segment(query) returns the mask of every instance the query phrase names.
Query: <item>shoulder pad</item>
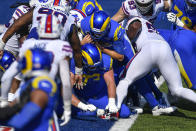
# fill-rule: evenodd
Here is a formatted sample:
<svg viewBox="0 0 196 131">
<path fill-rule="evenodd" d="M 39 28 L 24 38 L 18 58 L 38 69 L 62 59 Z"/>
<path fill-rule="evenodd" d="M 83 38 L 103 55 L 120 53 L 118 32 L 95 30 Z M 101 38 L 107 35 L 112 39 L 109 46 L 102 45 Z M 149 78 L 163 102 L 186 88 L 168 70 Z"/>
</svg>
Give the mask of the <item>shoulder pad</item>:
<svg viewBox="0 0 196 131">
<path fill-rule="evenodd" d="M 82 10 L 87 16 L 91 15 L 94 11 L 95 10 L 95 6 L 93 2 L 89 1 L 87 3 L 86 1 L 83 5 Z"/>
<path fill-rule="evenodd" d="M 48 95 L 52 96 L 57 92 L 57 88 L 56 84 L 52 79 L 47 76 L 41 76 L 34 78 L 34 80 L 32 82 L 32 86 L 34 89 L 38 89 L 42 90 L 48 94 Z"/>
</svg>

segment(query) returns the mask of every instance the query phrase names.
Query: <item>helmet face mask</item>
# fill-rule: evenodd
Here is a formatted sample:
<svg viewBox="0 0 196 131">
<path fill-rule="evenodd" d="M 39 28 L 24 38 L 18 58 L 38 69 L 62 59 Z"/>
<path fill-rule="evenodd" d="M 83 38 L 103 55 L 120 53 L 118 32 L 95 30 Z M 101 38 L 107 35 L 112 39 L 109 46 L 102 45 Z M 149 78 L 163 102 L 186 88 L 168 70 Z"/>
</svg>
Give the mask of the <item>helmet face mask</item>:
<svg viewBox="0 0 196 131">
<path fill-rule="evenodd" d="M 187 12 L 193 14 L 195 14 L 196 12 L 196 0 L 186 0 L 186 6 L 185 4 L 186 10 Z"/>
<path fill-rule="evenodd" d="M 137 8 L 142 15 L 146 14 L 152 9 L 154 2 L 154 0 L 135 0 L 135 4 Z"/>
</svg>

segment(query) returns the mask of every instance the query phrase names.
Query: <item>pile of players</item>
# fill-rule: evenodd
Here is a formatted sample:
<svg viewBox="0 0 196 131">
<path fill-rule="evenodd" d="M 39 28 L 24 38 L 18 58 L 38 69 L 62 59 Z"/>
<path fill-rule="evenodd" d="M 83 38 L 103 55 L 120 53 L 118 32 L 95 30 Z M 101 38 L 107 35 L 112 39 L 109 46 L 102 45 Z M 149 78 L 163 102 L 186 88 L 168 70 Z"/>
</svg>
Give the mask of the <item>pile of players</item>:
<svg viewBox="0 0 196 131">
<path fill-rule="evenodd" d="M 95 0 L 30 0 L 29 3 L 19 3 L 14 6 L 16 9 L 13 15 L 0 38 L 0 53 L 1 87 L 0 120 L 2 125 L 11 126 L 18 130 L 59 130 L 57 119 L 61 117 L 62 121 L 61 126 L 63 126 L 70 120 L 71 116 L 84 116 L 88 115 L 97 116 L 104 119 L 126 118 L 131 116 L 136 113 L 142 112 L 142 108 L 137 108 L 133 106 L 129 107 L 124 99 L 127 95 L 129 90 L 133 94 L 141 94 L 152 109 L 152 115 L 157 116 L 163 114 L 169 114 L 175 111 L 176 107 L 171 106 L 167 100 L 166 95 L 158 90 L 151 76 L 158 69 L 166 81 L 169 89 L 172 95 L 183 98 L 196 103 L 196 94 L 190 89 L 182 87 L 181 74 L 186 81 L 189 88 L 195 89 L 196 82 L 195 71 L 196 61 L 195 57 L 196 35 L 195 33 L 196 29 L 196 2 L 193 0 L 184 0 L 180 2 L 168 0 L 127 0 L 122 3 L 122 7 L 119 10 L 112 18 L 104 11 L 99 3 Z M 156 30 L 153 25 L 154 20 L 161 11 L 168 11 L 167 17 L 169 21 L 173 23 L 173 29 L 169 30 Z M 136 101 L 136 106 L 139 106 Z"/>
</svg>

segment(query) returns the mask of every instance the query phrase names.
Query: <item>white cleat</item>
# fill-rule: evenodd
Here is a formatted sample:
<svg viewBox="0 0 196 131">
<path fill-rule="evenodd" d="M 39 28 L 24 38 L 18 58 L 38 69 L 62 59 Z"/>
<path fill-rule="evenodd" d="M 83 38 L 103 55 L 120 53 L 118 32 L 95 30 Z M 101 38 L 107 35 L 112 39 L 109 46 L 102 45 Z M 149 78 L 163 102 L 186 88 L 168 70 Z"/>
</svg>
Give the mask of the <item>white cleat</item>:
<svg viewBox="0 0 196 131">
<path fill-rule="evenodd" d="M 177 109 L 176 107 L 168 106 L 160 105 L 158 105 L 152 109 L 152 112 L 153 116 L 158 116 L 162 114 L 169 114 L 173 112 Z"/>
<path fill-rule="evenodd" d="M 133 106 L 130 108 L 138 112 L 136 113 L 138 114 L 142 114 L 143 112 L 143 108 L 135 106 Z"/>
</svg>

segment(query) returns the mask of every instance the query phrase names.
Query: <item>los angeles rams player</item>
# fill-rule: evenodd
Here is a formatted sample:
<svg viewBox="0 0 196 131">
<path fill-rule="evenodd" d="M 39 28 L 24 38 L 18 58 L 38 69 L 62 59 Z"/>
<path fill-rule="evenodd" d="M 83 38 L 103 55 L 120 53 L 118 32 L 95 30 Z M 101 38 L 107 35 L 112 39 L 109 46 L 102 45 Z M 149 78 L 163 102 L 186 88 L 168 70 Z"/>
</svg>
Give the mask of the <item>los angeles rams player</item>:
<svg viewBox="0 0 196 131">
<path fill-rule="evenodd" d="M 77 81 L 76 81 L 79 86 L 82 86 L 82 82 L 81 84 L 82 78 L 82 57 L 80 49 L 80 42 L 77 35 L 77 27 L 75 26 L 74 19 L 72 19 L 72 16 L 68 16 L 66 9 L 67 5 L 66 5 L 64 0 L 60 1 L 61 0 L 47 0 L 43 1 L 31 0 L 30 3 L 32 9 L 22 17 L 17 20 L 6 32 L 0 41 L 1 45 L 0 50 L 2 50 L 5 45 L 5 43 L 14 33 L 15 32 L 25 25 L 32 23 L 32 27 L 30 33 L 28 37 L 31 38 L 37 38 L 36 28 L 33 28 L 38 26 L 39 19 L 43 16 L 50 15 L 48 14 L 53 14 L 58 17 L 60 21 L 64 27 L 63 31 L 62 29 L 61 38 L 63 40 L 69 40 L 70 44 L 72 47 L 74 53 L 74 57 L 76 61 L 76 74 L 75 76 Z"/>
<path fill-rule="evenodd" d="M 83 90 L 80 90 L 74 87 L 74 91 L 75 97 L 73 94 L 72 99 L 72 104 L 78 108 L 73 108 L 73 111 L 72 111 L 74 115 L 86 115 L 84 114 L 86 113 L 82 113 L 79 109 L 86 111 L 95 111 L 96 108 L 103 109 L 108 109 L 110 113 L 117 113 L 118 110 L 115 103 L 116 91 L 115 92 L 116 88 L 114 77 L 114 73 L 112 67 L 113 63 L 113 59 L 109 56 L 103 53 L 101 53 L 100 49 L 93 44 L 88 43 L 82 46 L 83 63 L 84 65 L 83 80 L 84 85 L 85 83 Z M 120 111 L 120 117 L 128 117 L 132 114 L 131 113 L 128 107 L 124 105 L 123 105 Z M 71 72 L 74 73 L 74 61 L 72 61 L 71 66 Z M 96 113 L 93 114 L 96 115 Z"/>
<path fill-rule="evenodd" d="M 169 13 L 167 16 L 169 21 L 173 22 L 175 24 L 173 30 L 158 30 L 160 33 L 170 45 L 173 53 L 174 53 L 176 60 L 178 63 L 180 70 L 181 73 L 187 84 L 189 88 L 196 89 L 196 82 L 195 69 L 196 63 L 193 59 L 196 55 L 194 50 L 196 41 L 195 42 L 196 35 L 193 31 L 196 31 L 195 30 L 196 16 L 195 17 L 196 11 L 196 3 L 192 0 L 183 0 L 182 2 L 178 2 L 175 0 L 173 1 L 172 12 L 174 13 Z M 184 25 L 188 27 L 188 28 L 190 30 L 185 30 L 182 28 L 180 28 Z"/>
<path fill-rule="evenodd" d="M 90 34 L 92 38 L 95 42 L 98 42 L 102 45 L 100 46 L 108 47 L 113 50 L 115 50 L 112 52 L 106 54 L 108 54 L 112 56 L 112 58 L 117 59 L 120 61 L 124 61 L 120 64 L 122 65 L 127 63 L 134 55 L 131 44 L 130 43 L 126 35 L 124 28 L 123 28 L 116 22 L 112 20 L 110 20 L 110 17 L 103 11 L 99 11 L 92 14 L 94 15 L 88 16 L 81 21 L 81 32 L 85 35 Z M 151 96 L 146 96 L 146 98 L 150 98 L 146 101 L 152 102 L 151 105 L 152 109 L 153 108 L 160 104 L 155 100 L 154 96 L 151 93 Z M 164 107 L 162 108 L 160 107 L 164 113 L 164 109 L 166 110 L 170 107 Z M 125 55 L 122 57 L 118 57 L 120 52 L 121 55 Z M 119 68 L 119 63 L 117 68 Z M 113 53 L 116 51 L 117 53 Z M 148 88 L 150 87 L 145 87 Z"/>
<path fill-rule="evenodd" d="M 88 17 L 89 16 L 95 12 L 96 11 L 103 10 L 101 6 L 97 1 L 98 0 L 70 0 L 70 3 L 73 9 L 78 9 L 85 13 Z"/>
<path fill-rule="evenodd" d="M 187 26 L 186 27 L 185 29 L 194 30 L 192 31 L 196 32 L 196 1 L 194 0 L 183 0 L 180 2 L 179 2 L 175 0 L 173 0 L 172 12 L 168 13 L 167 16 L 168 20 L 177 25 L 178 26 L 174 26 L 174 30 L 176 28 Z"/>
<path fill-rule="evenodd" d="M 37 130 L 41 131 L 46 130 L 59 130 L 58 124 L 56 119 L 53 113 L 55 106 L 56 101 L 57 103 L 57 98 L 59 90 L 56 85 L 56 84 L 49 75 L 49 72 L 51 67 L 52 59 L 53 59 L 51 55 L 50 56 L 48 52 L 46 52 L 39 48 L 34 48 L 36 49 L 30 49 L 25 52 L 23 57 L 19 60 L 19 66 L 18 68 L 21 72 L 24 78 L 24 84 L 20 86 L 21 90 L 21 93 L 27 90 L 31 90 L 26 95 L 29 97 L 26 103 L 24 104 L 23 105 L 22 109 L 17 112 L 6 122 L 7 125 L 13 127 L 17 130 Z M 13 107 L 9 107 L 12 108 L 16 108 L 14 105 Z"/>
</svg>

